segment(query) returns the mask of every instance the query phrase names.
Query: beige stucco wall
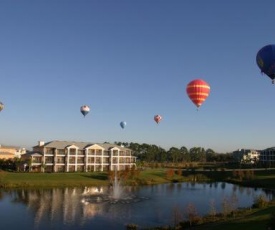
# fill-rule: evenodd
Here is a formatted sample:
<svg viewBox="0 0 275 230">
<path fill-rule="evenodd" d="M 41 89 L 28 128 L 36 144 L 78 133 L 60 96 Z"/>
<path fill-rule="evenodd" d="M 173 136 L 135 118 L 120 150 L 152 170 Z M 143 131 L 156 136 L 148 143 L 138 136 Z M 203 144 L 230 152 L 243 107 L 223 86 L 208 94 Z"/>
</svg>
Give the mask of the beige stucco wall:
<svg viewBox="0 0 275 230">
<path fill-rule="evenodd" d="M 8 147 L 0 146 L 0 159 L 13 159 L 15 156 L 15 154 L 17 150 L 16 148 Z"/>
<path fill-rule="evenodd" d="M 17 148 L 10 147 L 6 147 L 2 146 L 0 148 L 0 153 L 10 153 L 15 154 L 17 150 Z"/>
<path fill-rule="evenodd" d="M 15 156 L 15 154 L 10 152 L 2 152 L 0 149 L 0 159 L 13 159 Z"/>
</svg>

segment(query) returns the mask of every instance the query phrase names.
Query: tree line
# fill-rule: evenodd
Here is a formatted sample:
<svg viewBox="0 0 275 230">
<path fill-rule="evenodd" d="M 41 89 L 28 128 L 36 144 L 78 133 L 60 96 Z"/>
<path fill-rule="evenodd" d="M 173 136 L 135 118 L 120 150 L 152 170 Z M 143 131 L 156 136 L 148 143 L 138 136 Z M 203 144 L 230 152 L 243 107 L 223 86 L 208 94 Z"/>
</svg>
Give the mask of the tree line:
<svg viewBox="0 0 275 230">
<path fill-rule="evenodd" d="M 115 142 L 115 144 L 129 148 L 132 150 L 134 156 L 136 156 L 140 161 L 151 162 L 158 162 L 162 163 L 167 162 L 175 163 L 190 162 L 225 162 L 232 161 L 232 153 L 217 153 L 211 148 L 206 149 L 202 147 L 193 147 L 189 149 L 184 146 L 179 148 L 175 147 L 172 147 L 168 150 L 166 150 L 160 146 L 143 143 L 143 144 L 136 143 L 130 142 L 131 143 L 125 142 Z"/>
</svg>

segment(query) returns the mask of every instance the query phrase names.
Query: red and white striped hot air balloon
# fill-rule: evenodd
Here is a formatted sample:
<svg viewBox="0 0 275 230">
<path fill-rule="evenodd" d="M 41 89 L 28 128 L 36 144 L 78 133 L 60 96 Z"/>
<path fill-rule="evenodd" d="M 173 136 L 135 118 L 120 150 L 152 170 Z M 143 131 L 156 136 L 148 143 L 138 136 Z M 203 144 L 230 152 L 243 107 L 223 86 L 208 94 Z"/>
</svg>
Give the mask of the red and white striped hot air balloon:
<svg viewBox="0 0 275 230">
<path fill-rule="evenodd" d="M 160 115 L 156 115 L 155 114 L 154 119 L 157 124 L 161 121 L 162 117 Z"/>
<path fill-rule="evenodd" d="M 200 107 L 209 95 L 210 91 L 210 86 L 204 80 L 200 79 L 196 79 L 190 82 L 189 83 L 186 88 L 186 91 L 188 95 L 191 100 L 197 107 L 198 108 Z"/>
</svg>

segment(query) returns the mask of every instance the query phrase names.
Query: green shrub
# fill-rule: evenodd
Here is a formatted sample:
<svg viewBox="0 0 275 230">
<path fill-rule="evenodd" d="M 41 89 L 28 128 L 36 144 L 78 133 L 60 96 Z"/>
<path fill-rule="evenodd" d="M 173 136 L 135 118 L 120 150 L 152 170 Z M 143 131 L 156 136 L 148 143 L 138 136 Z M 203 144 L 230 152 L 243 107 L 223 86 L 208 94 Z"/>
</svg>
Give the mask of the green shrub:
<svg viewBox="0 0 275 230">
<path fill-rule="evenodd" d="M 257 196 L 254 200 L 254 203 L 252 207 L 255 208 L 262 208 L 267 207 L 268 203 L 269 203 L 267 199 L 262 195 Z"/>
</svg>

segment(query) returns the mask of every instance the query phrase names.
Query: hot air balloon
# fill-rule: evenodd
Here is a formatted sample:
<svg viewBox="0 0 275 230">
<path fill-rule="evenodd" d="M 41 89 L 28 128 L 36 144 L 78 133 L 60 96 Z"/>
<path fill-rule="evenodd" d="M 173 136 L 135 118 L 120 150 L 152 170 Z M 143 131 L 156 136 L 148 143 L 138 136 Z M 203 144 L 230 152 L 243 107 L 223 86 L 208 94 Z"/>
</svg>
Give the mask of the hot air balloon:
<svg viewBox="0 0 275 230">
<path fill-rule="evenodd" d="M 124 121 L 120 122 L 121 129 L 122 127 L 124 129 L 127 124 L 125 121 Z"/>
<path fill-rule="evenodd" d="M 197 107 L 198 108 L 200 107 L 209 95 L 210 91 L 210 86 L 204 80 L 200 79 L 196 79 L 192 81 L 187 85 L 186 91 L 188 95 L 191 100 Z"/>
<path fill-rule="evenodd" d="M 88 114 L 90 110 L 89 106 L 85 105 L 84 105 L 80 107 L 80 110 L 84 117 Z"/>
<path fill-rule="evenodd" d="M 155 114 L 154 119 L 157 124 L 161 121 L 162 117 L 160 115 L 156 115 Z"/>
<path fill-rule="evenodd" d="M 0 112 L 4 109 L 4 105 L 1 101 L 0 104 Z"/>
<path fill-rule="evenodd" d="M 258 51 L 256 58 L 256 62 L 262 73 L 266 74 L 268 77 L 272 79 L 272 84 L 274 84 L 275 74 L 275 45 L 266 45 Z"/>
</svg>

